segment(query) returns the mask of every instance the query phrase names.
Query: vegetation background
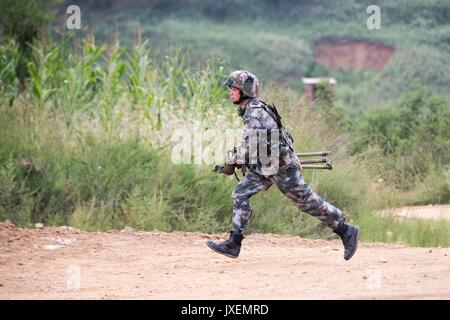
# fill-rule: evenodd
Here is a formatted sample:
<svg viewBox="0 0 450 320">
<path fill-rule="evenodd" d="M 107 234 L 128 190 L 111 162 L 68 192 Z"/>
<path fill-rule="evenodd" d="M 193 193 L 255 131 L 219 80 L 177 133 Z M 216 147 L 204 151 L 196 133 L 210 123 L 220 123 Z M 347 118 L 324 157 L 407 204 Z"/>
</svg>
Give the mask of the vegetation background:
<svg viewBox="0 0 450 320">
<path fill-rule="evenodd" d="M 176 165 L 171 161 L 172 133 L 179 128 L 190 128 L 201 121 L 208 128 L 239 128 L 240 120 L 223 84 L 228 73 L 235 69 L 249 69 L 260 77 L 262 99 L 276 104 L 293 136 L 298 151 L 330 149 L 335 169 L 331 172 L 305 171 L 305 177 L 315 191 L 345 212 L 351 221 L 361 226 L 363 239 L 369 241 L 401 242 L 421 246 L 450 246 L 450 223 L 443 221 L 407 220 L 376 214 L 379 210 L 409 205 L 450 203 L 450 63 L 450 1 L 380 0 L 382 30 L 368 30 L 366 25 L 368 1 L 346 0 L 338 4 L 325 0 L 225 1 L 178 0 L 174 1 L 47 1 L 3 0 L 0 6 L 0 220 L 8 219 L 24 227 L 40 221 L 48 225 L 70 225 L 87 230 L 105 230 L 127 226 L 145 230 L 229 231 L 232 209 L 231 192 L 235 184 L 234 178 L 214 175 L 211 165 Z M 252 198 L 254 213 L 248 232 L 286 233 L 309 237 L 332 238 L 333 234 L 308 215 L 300 212 L 273 188 Z M 386 44 L 395 48 L 395 54 L 381 71 L 330 69 L 314 59 L 314 46 L 324 40 L 360 40 Z M 339 81 L 334 93 L 321 86 L 317 92 L 318 98 L 314 104 L 306 103 L 301 77 L 332 76 Z M 65 29 L 66 9 L 70 3 L 81 7 L 82 30 Z"/>
</svg>

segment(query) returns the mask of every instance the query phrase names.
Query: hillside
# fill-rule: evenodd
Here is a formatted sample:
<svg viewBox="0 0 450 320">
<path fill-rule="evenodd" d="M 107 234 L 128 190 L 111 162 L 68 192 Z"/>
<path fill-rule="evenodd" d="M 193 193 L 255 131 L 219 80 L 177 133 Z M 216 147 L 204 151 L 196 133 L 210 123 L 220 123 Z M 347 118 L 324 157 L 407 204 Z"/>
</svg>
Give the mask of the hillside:
<svg viewBox="0 0 450 320">
<path fill-rule="evenodd" d="M 280 81 L 298 90 L 302 90 L 301 78 L 305 76 L 334 76 L 338 82 L 336 94 L 342 107 L 354 112 L 378 107 L 382 104 L 396 100 L 402 94 L 423 85 L 434 93 L 449 95 L 447 89 L 450 85 L 450 20 L 450 2 L 437 0 L 421 1 L 378 1 L 381 15 L 381 29 L 369 30 L 366 22 L 370 15 L 366 11 L 371 1 L 344 0 L 335 5 L 323 0 L 292 1 L 288 0 L 270 1 L 246 1 L 232 0 L 221 2 L 180 0 L 176 1 L 116 1 L 106 3 L 101 1 L 78 1 L 84 10 L 86 21 L 103 40 L 115 33 L 122 44 L 132 46 L 135 38 L 137 19 L 139 19 L 143 37 L 150 39 L 152 47 L 166 53 L 173 53 L 176 48 L 189 51 L 193 61 L 200 61 L 212 55 L 228 60 L 233 68 L 248 68 L 266 81 Z M 322 43 L 339 43 L 343 48 L 344 58 L 332 47 L 326 56 L 337 56 L 332 64 L 319 58 L 317 53 Z M 373 42 L 390 49 L 389 57 L 382 58 L 385 53 L 375 53 L 370 47 L 363 52 L 351 46 L 355 40 L 369 47 Z M 366 60 L 362 63 L 349 66 L 345 60 L 350 59 Z"/>
</svg>

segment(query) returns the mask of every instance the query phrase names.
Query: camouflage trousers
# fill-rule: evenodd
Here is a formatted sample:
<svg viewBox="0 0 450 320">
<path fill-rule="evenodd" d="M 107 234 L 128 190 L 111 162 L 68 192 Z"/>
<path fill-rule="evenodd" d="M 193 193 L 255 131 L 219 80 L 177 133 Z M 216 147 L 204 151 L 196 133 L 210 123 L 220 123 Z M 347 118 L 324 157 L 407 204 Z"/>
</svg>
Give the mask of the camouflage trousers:
<svg viewBox="0 0 450 320">
<path fill-rule="evenodd" d="M 265 177 L 254 172 L 255 171 L 248 170 L 244 178 L 236 186 L 232 194 L 233 204 L 233 230 L 243 232 L 252 214 L 252 208 L 249 201 L 252 196 L 259 192 L 269 189 L 272 185 L 276 185 L 283 194 L 287 197 L 295 204 L 297 208 L 317 218 L 334 230 L 338 223 L 343 217 L 342 211 L 338 209 L 325 201 L 320 197 L 306 184 L 302 175 L 296 164 L 292 163 L 287 169 L 275 175 Z"/>
</svg>

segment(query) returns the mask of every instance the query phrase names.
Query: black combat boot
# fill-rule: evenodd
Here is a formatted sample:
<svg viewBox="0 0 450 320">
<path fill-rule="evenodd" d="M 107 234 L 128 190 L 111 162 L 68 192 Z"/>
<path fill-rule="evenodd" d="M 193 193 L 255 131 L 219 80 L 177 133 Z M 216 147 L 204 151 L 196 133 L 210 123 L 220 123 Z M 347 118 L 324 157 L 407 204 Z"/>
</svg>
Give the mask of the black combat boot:
<svg viewBox="0 0 450 320">
<path fill-rule="evenodd" d="M 240 252 L 241 245 L 242 239 L 243 241 L 244 236 L 241 232 L 235 231 L 231 231 L 229 239 L 219 243 L 216 243 L 210 240 L 207 241 L 207 245 L 213 250 L 228 257 L 233 258 L 237 258 Z"/>
<path fill-rule="evenodd" d="M 338 225 L 333 231 L 333 232 L 337 234 L 341 237 L 344 247 L 344 259 L 349 260 L 353 256 L 357 249 L 360 232 L 359 227 L 355 226 L 345 223 L 345 220 L 341 220 Z"/>
</svg>

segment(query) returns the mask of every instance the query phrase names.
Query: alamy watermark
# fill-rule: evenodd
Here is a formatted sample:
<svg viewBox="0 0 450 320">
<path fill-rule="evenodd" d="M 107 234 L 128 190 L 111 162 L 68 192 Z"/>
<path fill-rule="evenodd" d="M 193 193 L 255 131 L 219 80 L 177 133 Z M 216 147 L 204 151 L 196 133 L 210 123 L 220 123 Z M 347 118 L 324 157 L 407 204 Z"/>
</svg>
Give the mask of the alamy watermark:
<svg viewBox="0 0 450 320">
<path fill-rule="evenodd" d="M 222 163 L 237 164 L 261 165 L 266 168 L 270 168 L 277 171 L 279 167 L 279 156 L 282 151 L 281 136 L 284 133 L 277 129 L 252 129 L 248 130 L 236 129 L 228 129 L 224 131 L 219 129 L 211 128 L 204 130 L 201 125 L 197 124 L 193 129 L 177 129 L 172 132 L 171 139 L 173 146 L 171 153 L 171 161 L 175 164 L 218 164 Z"/>
<path fill-rule="evenodd" d="M 379 267 L 377 266 L 372 266 L 368 268 L 367 273 L 368 271 L 367 280 L 367 288 L 370 290 L 376 290 L 381 289 L 382 285 L 382 280 L 381 271 Z"/>
<path fill-rule="evenodd" d="M 72 30 L 77 30 L 81 29 L 81 10 L 79 6 L 77 5 L 71 5 L 67 7 L 66 12 L 67 16 L 66 21 L 66 25 L 67 29 Z"/>
<path fill-rule="evenodd" d="M 377 5 L 369 5 L 366 10 L 366 13 L 371 15 L 367 18 L 366 23 L 366 25 L 369 30 L 381 29 L 381 10 L 379 6 Z"/>
<path fill-rule="evenodd" d="M 66 272 L 67 278 L 66 283 L 66 287 L 71 290 L 76 290 L 80 289 L 81 285 L 81 269 L 79 265 L 71 265 L 67 268 Z"/>
</svg>

